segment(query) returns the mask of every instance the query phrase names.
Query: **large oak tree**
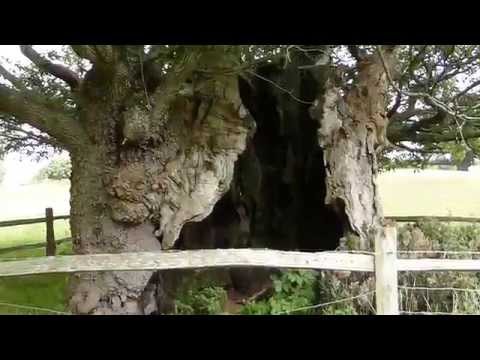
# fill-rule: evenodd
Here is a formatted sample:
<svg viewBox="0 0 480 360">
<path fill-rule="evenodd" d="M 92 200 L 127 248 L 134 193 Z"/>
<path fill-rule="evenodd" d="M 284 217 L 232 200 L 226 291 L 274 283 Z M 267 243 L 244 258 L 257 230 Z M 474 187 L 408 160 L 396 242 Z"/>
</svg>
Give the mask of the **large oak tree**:
<svg viewBox="0 0 480 360">
<path fill-rule="evenodd" d="M 23 45 L 20 50 L 32 63 L 14 71 L 0 65 L 0 137 L 6 150 L 42 149 L 46 146 L 67 150 L 72 160 L 71 191 L 71 227 L 75 252 L 79 254 L 223 247 L 266 247 L 284 249 L 320 250 L 340 248 L 370 249 L 376 236 L 382 236 L 382 213 L 375 177 L 378 170 L 378 159 L 393 151 L 406 151 L 417 154 L 441 151 L 443 142 L 455 141 L 476 152 L 474 140 L 480 135 L 476 103 L 478 46 L 323 46 L 318 45 L 258 46 L 73 45 L 65 48 L 63 54 L 41 54 L 32 45 Z M 77 274 L 72 279 L 71 310 L 83 314 L 148 314 L 168 311 L 166 276 L 145 271 Z M 232 272 L 232 278 L 241 283 L 239 273 Z"/>
</svg>

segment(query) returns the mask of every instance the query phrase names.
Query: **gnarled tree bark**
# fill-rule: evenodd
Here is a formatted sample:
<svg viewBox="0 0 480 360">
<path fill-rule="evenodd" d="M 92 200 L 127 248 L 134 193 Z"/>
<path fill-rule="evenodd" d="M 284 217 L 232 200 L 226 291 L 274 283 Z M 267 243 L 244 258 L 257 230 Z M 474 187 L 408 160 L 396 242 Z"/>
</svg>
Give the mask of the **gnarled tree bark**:
<svg viewBox="0 0 480 360">
<path fill-rule="evenodd" d="M 326 203 L 334 207 L 341 217 L 346 217 L 349 230 L 358 237 L 358 243 L 349 245 L 362 250 L 372 248 L 374 238 L 380 230 L 383 215 L 375 178 L 377 174 L 377 149 L 385 144 L 387 123 L 386 108 L 387 79 L 383 65 L 378 55 L 371 55 L 362 59 L 358 64 L 358 79 L 352 88 L 342 97 L 333 76 L 328 74 L 320 95 L 312 109 L 312 114 L 320 123 L 318 134 L 319 145 L 324 149 L 325 157 L 327 192 Z M 390 50 L 386 58 L 391 64 L 393 55 Z"/>
<path fill-rule="evenodd" d="M 305 66 L 312 62 L 302 53 L 292 56 L 287 66 L 268 64 L 259 68 L 252 86 L 242 81 L 230 70 L 239 66 L 222 52 L 195 51 L 181 64 L 163 76 L 155 75 L 155 66 L 132 60 L 132 52 L 127 47 L 80 45 L 74 51 L 94 64 L 82 81 L 74 82 L 80 117 L 74 119 L 29 91 L 22 95 L 0 84 L 0 110 L 31 124 L 64 142 L 72 157 L 71 198 L 71 226 L 75 252 L 80 254 L 222 247 L 267 247 L 275 249 L 331 250 L 343 245 L 340 239 L 353 238 L 349 248 L 369 250 L 375 237 L 381 235 L 382 214 L 376 183 L 376 149 L 385 143 L 387 81 L 382 63 L 376 55 L 358 56 L 358 75 L 354 87 L 343 96 L 329 65 Z M 171 272 L 143 272 L 82 273 L 72 278 L 70 305 L 73 312 L 81 314 L 146 314 L 171 312 L 179 275 Z M 247 289 L 268 276 L 268 272 L 236 271 L 230 271 L 232 285 Z M 393 60 L 393 54 L 390 50 L 385 53 L 387 64 Z"/>
<path fill-rule="evenodd" d="M 184 223 L 201 221 L 211 213 L 215 204 L 228 189 L 233 176 L 235 161 L 245 148 L 247 136 L 253 123 L 240 100 L 236 76 L 216 75 L 215 70 L 224 65 L 220 57 L 207 63 L 212 72 L 201 77 L 179 77 L 164 84 L 151 100 L 151 109 L 146 102 L 144 89 L 123 86 L 129 79 L 127 69 L 118 64 L 117 72 L 123 72 L 125 79 L 117 75 L 113 83 L 106 82 L 102 73 L 95 73 L 95 68 L 83 82 L 81 91 L 83 104 L 81 123 L 88 129 L 89 144 L 72 153 L 71 227 L 76 253 L 107 253 L 173 249 Z M 77 274 L 73 283 L 70 305 L 75 313 L 104 314 L 134 314 L 156 311 L 157 304 L 142 295 L 152 275 L 151 272 L 113 272 L 102 274 Z M 150 284 L 148 291 L 156 290 L 157 284 Z"/>
</svg>

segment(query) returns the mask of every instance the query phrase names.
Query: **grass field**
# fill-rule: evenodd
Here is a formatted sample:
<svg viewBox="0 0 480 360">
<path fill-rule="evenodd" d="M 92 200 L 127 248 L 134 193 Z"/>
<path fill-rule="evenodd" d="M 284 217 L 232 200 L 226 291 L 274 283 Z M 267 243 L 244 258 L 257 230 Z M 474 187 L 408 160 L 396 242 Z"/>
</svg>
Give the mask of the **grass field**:
<svg viewBox="0 0 480 360">
<path fill-rule="evenodd" d="M 0 314 L 49 314 L 50 312 L 29 307 L 43 308 L 62 312 L 66 311 L 66 295 L 68 275 L 63 274 L 27 276 L 7 278 L 0 278 Z M 0 220 L 6 220 L 41 217 L 45 216 L 45 207 L 53 207 L 55 215 L 63 215 L 69 213 L 69 181 L 56 181 L 37 184 L 0 188 Z M 44 223 L 0 228 L 0 249 L 18 246 L 45 242 L 46 232 L 46 227 Z M 0 253 L 0 261 L 6 261 L 31 257 L 45 256 L 45 248 L 41 247 Z M 55 239 L 70 237 L 69 220 L 58 220 L 54 223 Z M 57 255 L 72 254 L 71 243 L 63 243 L 57 246 Z M 11 305 L 27 306 L 30 308 L 16 307 Z"/>
<path fill-rule="evenodd" d="M 7 248 L 44 242 L 46 241 L 46 227 L 45 223 L 37 223 L 39 224 L 34 224 L 0 228 L 0 250 L 3 248 Z M 64 238 L 70 237 L 70 228 L 68 220 L 56 220 L 54 223 L 54 228 L 55 238 L 58 240 Z"/>
<path fill-rule="evenodd" d="M 385 216 L 463 216 L 480 217 L 480 171 L 463 172 L 457 171 L 427 170 L 416 173 L 412 170 L 403 169 L 382 174 L 378 180 Z"/>
<path fill-rule="evenodd" d="M 69 188 L 70 186 L 68 181 L 49 181 L 38 184 L 22 185 L 5 187 L 0 187 L 0 220 L 6 220 L 24 218 L 44 217 L 45 213 L 45 208 L 52 207 L 55 215 L 59 215 L 68 214 L 69 210 Z"/>
<path fill-rule="evenodd" d="M 66 312 L 66 302 L 68 278 L 68 274 L 41 274 L 43 275 L 26 276 L 6 278 L 0 278 L 0 314 L 51 314 L 48 309 L 61 312 Z M 26 258 L 45 256 L 45 248 L 39 248 L 29 249 L 0 253 L 0 261 L 11 261 Z M 63 255 L 72 254 L 71 243 L 67 242 L 57 246 L 57 255 Z M 31 237 L 28 242 L 33 242 Z M 17 246 L 21 241 L 16 241 Z M 35 307 L 40 309 L 34 309 L 31 307 Z M 24 305 L 29 308 L 23 308 Z M 47 310 L 40 310 L 43 308 Z"/>
<path fill-rule="evenodd" d="M 412 170 L 398 170 L 382 174 L 378 180 L 385 215 L 390 216 L 413 215 L 480 216 L 480 170 L 467 173 L 452 171 L 429 170 L 416 173 Z M 62 312 L 66 311 L 66 296 L 68 275 L 57 274 L 53 275 L 42 275 L 7 278 L 0 278 L 0 314 L 48 314 L 47 310 L 16 308 L 6 304 L 24 305 L 49 309 Z M 42 184 L 20 186 L 13 188 L 0 188 L 0 220 L 36 217 L 43 217 L 45 207 L 53 207 L 55 215 L 67 214 L 69 210 L 69 182 L 51 182 Z M 43 242 L 45 238 L 45 223 L 4 228 L 0 228 L 0 249 L 25 244 Z M 45 256 L 45 248 L 13 251 L 15 252 L 0 253 L 0 261 L 6 261 L 28 257 Z M 70 236 L 68 221 L 55 221 L 55 235 L 57 239 Z M 58 255 L 71 254 L 71 243 L 64 243 L 57 247 Z"/>
</svg>

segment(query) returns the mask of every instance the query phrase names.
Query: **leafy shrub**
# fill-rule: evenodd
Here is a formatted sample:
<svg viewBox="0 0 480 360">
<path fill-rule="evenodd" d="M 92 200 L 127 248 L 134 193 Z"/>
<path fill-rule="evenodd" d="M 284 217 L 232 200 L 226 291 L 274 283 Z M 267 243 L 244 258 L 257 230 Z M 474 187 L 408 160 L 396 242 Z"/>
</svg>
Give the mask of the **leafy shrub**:
<svg viewBox="0 0 480 360">
<path fill-rule="evenodd" d="M 242 310 L 242 314 L 277 314 L 282 313 L 332 315 L 354 315 L 375 314 L 374 287 L 374 277 L 360 273 L 351 273 L 347 276 L 339 276 L 333 272 L 287 271 L 273 277 L 274 287 L 274 294 L 268 299 L 247 304 Z M 480 274 L 460 272 L 413 272 L 411 273 L 399 273 L 400 297 L 401 310 L 411 312 L 432 312 L 480 314 L 480 291 L 426 290 L 417 288 L 443 288 L 480 289 Z M 480 225 L 460 225 L 452 223 L 426 221 L 418 224 L 433 251 L 480 251 Z M 399 250 L 416 250 L 415 246 L 406 248 L 403 242 L 411 229 L 411 224 L 398 225 Z M 299 308 L 312 306 L 316 304 L 328 304 L 321 307 L 300 311 L 291 312 Z M 451 258 L 466 258 L 461 254 L 447 256 Z M 408 256 L 400 253 L 399 258 Z M 407 289 L 413 286 L 417 289 Z M 336 302 L 343 299 L 349 300 Z"/>
<path fill-rule="evenodd" d="M 314 313 L 314 310 L 309 309 L 296 311 L 296 310 L 314 305 L 318 299 L 317 278 L 317 273 L 313 271 L 285 271 L 278 275 L 272 275 L 274 290 L 273 295 L 268 299 L 247 304 L 242 310 L 242 314 L 250 315 L 277 314 L 287 314 L 292 313 L 297 315 Z"/>
<path fill-rule="evenodd" d="M 191 315 L 195 314 L 200 315 L 213 315 L 222 313 L 227 297 L 226 291 L 221 287 L 206 287 L 196 291 L 192 289 L 188 290 L 186 294 L 176 301 L 176 313 L 183 315 Z"/>
<path fill-rule="evenodd" d="M 425 311 L 430 312 L 463 313 L 474 314 L 480 313 L 480 293 L 475 291 L 451 290 L 428 290 L 419 288 L 447 288 L 480 289 L 480 278 L 478 273 L 454 272 L 422 272 L 418 273 L 399 273 L 399 285 L 409 287 L 416 287 L 418 289 L 400 288 L 400 294 L 401 310 L 413 312 Z M 470 225 L 430 221 L 417 223 L 423 234 L 431 241 L 431 249 L 437 251 L 480 251 L 480 226 L 475 224 Z M 401 240 L 408 234 L 408 225 L 399 226 L 399 250 L 405 250 Z M 466 258 L 464 254 L 449 254 L 447 258 Z M 442 257 L 441 254 L 434 257 Z M 473 257 L 469 254 L 468 259 Z"/>
</svg>

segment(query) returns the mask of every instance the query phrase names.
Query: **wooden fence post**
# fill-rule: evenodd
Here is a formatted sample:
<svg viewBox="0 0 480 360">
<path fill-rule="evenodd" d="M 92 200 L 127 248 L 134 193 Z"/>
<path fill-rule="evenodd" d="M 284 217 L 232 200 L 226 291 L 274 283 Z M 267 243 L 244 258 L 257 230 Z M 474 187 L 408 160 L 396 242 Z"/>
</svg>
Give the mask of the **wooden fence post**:
<svg viewBox="0 0 480 360">
<path fill-rule="evenodd" d="M 390 224 L 384 227 L 386 237 L 377 236 L 375 240 L 375 271 L 376 293 L 376 307 L 377 315 L 399 315 L 398 286 L 398 276 L 396 263 L 397 261 L 397 230 L 394 224 Z"/>
<path fill-rule="evenodd" d="M 55 256 L 56 254 L 56 246 L 54 232 L 54 224 L 53 209 L 51 208 L 47 208 L 45 209 L 46 221 L 46 256 Z"/>
</svg>

